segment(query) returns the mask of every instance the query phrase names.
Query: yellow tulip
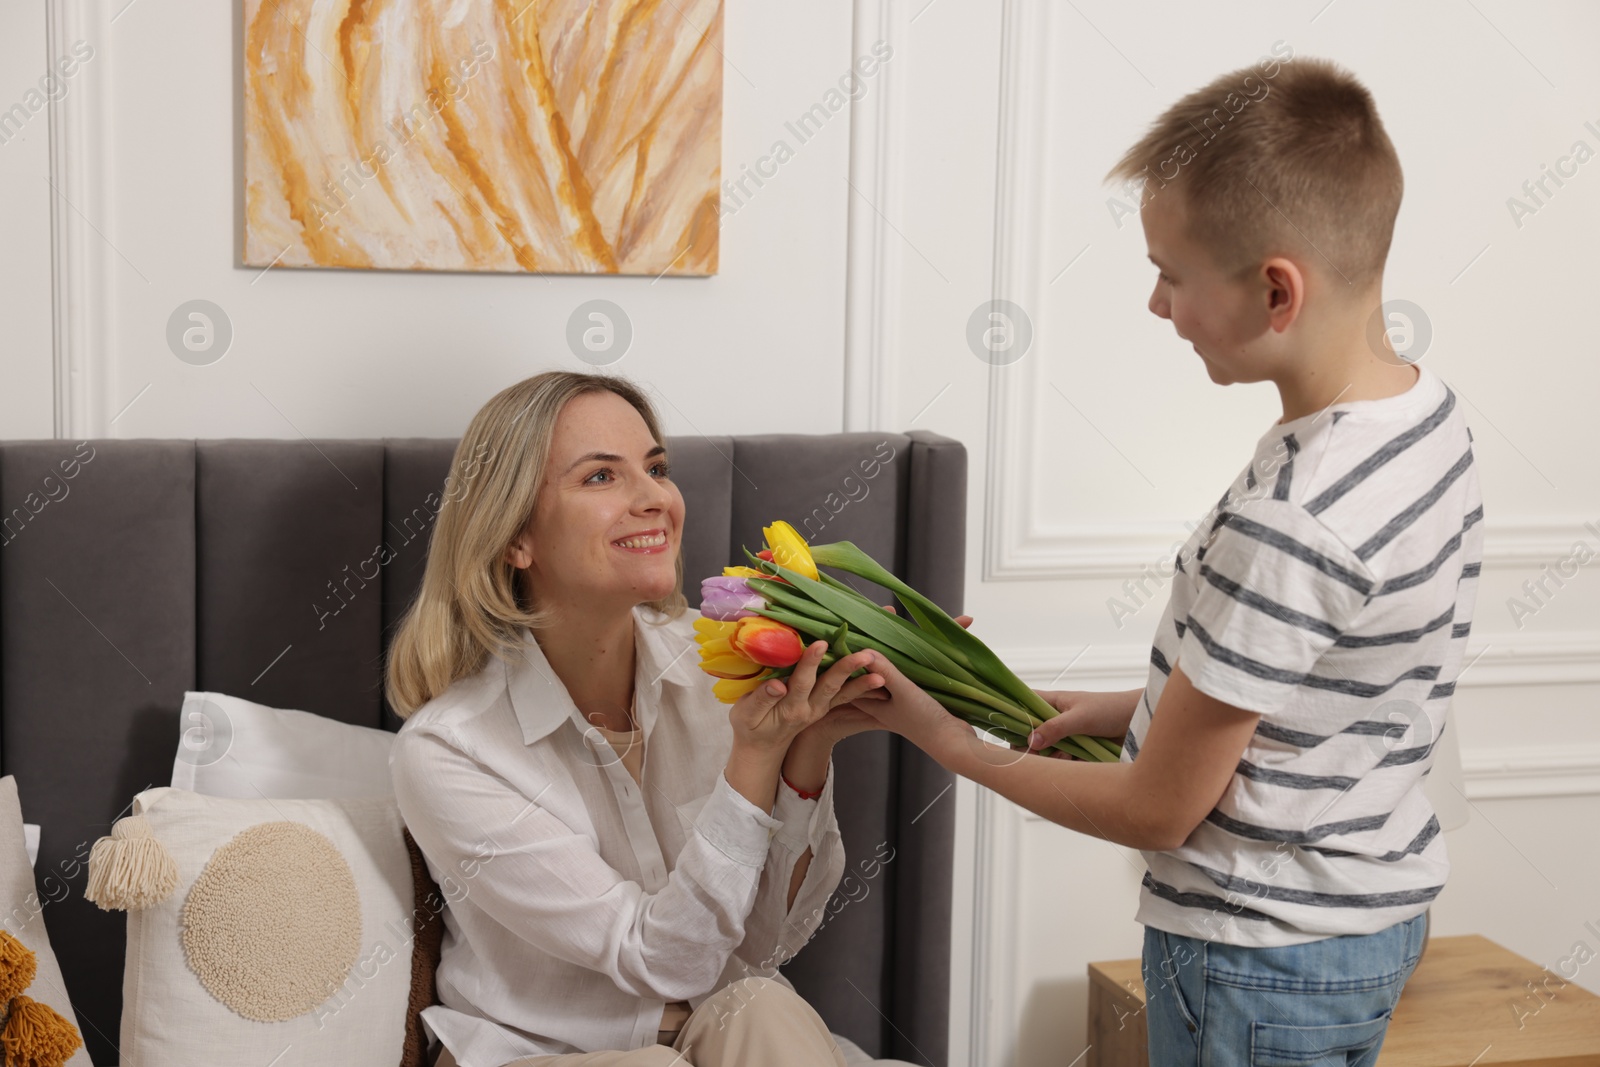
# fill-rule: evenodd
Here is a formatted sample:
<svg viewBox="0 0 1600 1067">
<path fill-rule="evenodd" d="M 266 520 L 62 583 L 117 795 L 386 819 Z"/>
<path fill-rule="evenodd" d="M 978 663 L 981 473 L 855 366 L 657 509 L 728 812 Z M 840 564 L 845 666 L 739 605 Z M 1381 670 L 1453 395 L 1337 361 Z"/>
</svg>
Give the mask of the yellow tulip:
<svg viewBox="0 0 1600 1067">
<path fill-rule="evenodd" d="M 696 640 L 703 643 L 707 640 L 717 638 L 728 638 L 737 628 L 737 620 L 729 621 L 716 620 L 703 616 L 698 616 L 693 622 L 693 628 L 697 634 Z"/>
<path fill-rule="evenodd" d="M 771 551 L 773 562 L 813 580 L 820 580 L 817 568 L 806 542 L 791 525 L 784 521 L 780 520 L 763 529 L 767 545 Z"/>
<path fill-rule="evenodd" d="M 738 629 L 738 622 L 712 620 L 702 616 L 693 622 L 701 659 L 700 667 L 704 672 L 720 679 L 739 680 L 750 679 L 762 674 L 767 668 L 745 656 L 733 647 L 731 639 Z"/>
<path fill-rule="evenodd" d="M 765 578 L 770 578 L 771 576 L 753 568 L 744 566 L 726 566 L 722 572 L 724 577 Z"/>
<path fill-rule="evenodd" d="M 736 654 L 730 654 L 711 657 L 703 657 L 700 666 L 703 672 L 721 679 L 744 679 L 753 677 L 766 670 L 761 665 Z"/>
<path fill-rule="evenodd" d="M 754 677 L 743 679 L 727 679 L 716 682 L 713 686 L 713 693 L 721 702 L 729 704 L 735 703 L 746 694 L 752 691 L 766 679 L 768 675 L 764 672 Z"/>
</svg>

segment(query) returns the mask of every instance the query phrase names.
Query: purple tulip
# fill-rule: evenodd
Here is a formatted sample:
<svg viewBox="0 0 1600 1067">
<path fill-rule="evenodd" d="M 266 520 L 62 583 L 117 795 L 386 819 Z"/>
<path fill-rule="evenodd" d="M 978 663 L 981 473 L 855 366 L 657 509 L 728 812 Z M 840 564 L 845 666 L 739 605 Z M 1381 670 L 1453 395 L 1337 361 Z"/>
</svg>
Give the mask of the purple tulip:
<svg viewBox="0 0 1600 1067">
<path fill-rule="evenodd" d="M 719 621 L 732 621 L 757 615 L 753 609 L 767 606 L 763 598 L 749 587 L 743 577 L 714 576 L 703 579 L 700 612 L 703 617 Z"/>
</svg>

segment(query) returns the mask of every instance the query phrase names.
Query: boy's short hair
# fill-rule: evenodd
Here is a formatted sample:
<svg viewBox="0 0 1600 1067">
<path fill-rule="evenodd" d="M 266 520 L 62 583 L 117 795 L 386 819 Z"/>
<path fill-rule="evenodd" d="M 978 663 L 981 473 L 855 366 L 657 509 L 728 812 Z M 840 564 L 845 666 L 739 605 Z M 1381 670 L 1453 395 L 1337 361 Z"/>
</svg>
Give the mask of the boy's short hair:
<svg viewBox="0 0 1600 1067">
<path fill-rule="evenodd" d="M 1226 276 L 1239 277 L 1273 254 L 1295 252 L 1297 259 L 1309 258 L 1347 284 L 1352 296 L 1380 281 L 1403 191 L 1402 169 L 1369 90 L 1347 70 L 1326 59 L 1305 56 L 1280 63 L 1263 58 L 1260 64 L 1226 73 L 1171 105 L 1107 175 L 1107 180 L 1144 181 L 1142 203 L 1164 193 L 1181 195 L 1189 223 L 1189 238 L 1208 250 Z"/>
</svg>

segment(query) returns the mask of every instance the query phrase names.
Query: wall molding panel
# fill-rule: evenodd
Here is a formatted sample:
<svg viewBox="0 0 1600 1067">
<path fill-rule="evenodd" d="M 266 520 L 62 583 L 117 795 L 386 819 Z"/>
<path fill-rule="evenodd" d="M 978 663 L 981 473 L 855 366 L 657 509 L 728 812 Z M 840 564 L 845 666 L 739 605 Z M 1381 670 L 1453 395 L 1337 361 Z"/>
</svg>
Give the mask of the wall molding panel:
<svg viewBox="0 0 1600 1067">
<path fill-rule="evenodd" d="M 900 187 L 901 132 L 903 125 L 904 56 L 894 56 L 880 65 L 868 91 L 851 103 L 845 317 L 843 430 L 866 431 L 898 428 L 896 405 L 899 355 L 898 312 L 901 300 L 902 240 L 886 219 Z M 857 0 L 854 9 L 852 56 L 866 55 L 879 40 L 906 47 L 906 6 L 889 0 Z"/>
<path fill-rule="evenodd" d="M 55 379 L 54 436 L 81 439 L 110 436 L 103 397 L 109 380 L 110 340 L 105 321 L 107 249 L 105 206 L 93 161 L 103 154 L 101 121 L 112 49 L 107 45 L 109 25 L 100 6 L 73 0 L 48 0 L 46 21 L 47 55 L 52 59 L 69 53 L 73 43 L 82 39 L 95 49 L 95 57 L 76 73 L 72 90 L 49 102 L 52 305 Z"/>
<path fill-rule="evenodd" d="M 1040 307 L 1044 184 L 1050 113 L 1050 5 L 1008 0 L 1003 9 L 1000 108 L 997 142 L 992 300 L 1010 300 L 1026 309 Z M 1035 393 L 1037 360 L 1023 359 L 1014 364 L 990 367 L 987 421 L 983 570 L 983 581 L 1020 577 L 1012 554 L 1017 532 L 1032 530 L 1031 487 L 1034 483 L 1031 398 Z"/>
<path fill-rule="evenodd" d="M 1015 1032 L 1014 1017 L 1018 1001 L 1016 985 L 1021 888 L 1015 874 L 1021 861 L 1022 815 L 1032 815 L 995 792 L 979 788 L 976 794 L 972 956 L 969 1065 L 1007 1063 Z"/>
<path fill-rule="evenodd" d="M 1471 800 L 1570 797 L 1600 795 L 1600 745 L 1571 745 L 1549 744 L 1514 748 L 1469 750 L 1462 753 L 1467 798 Z"/>
</svg>

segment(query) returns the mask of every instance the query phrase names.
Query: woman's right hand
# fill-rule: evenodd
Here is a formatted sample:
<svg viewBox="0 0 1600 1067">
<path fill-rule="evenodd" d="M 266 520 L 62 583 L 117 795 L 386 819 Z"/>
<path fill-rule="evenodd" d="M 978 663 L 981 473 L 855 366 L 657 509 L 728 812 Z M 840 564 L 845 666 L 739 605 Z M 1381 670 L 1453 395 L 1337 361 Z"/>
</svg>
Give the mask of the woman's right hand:
<svg viewBox="0 0 1600 1067">
<path fill-rule="evenodd" d="M 1029 743 L 1031 752 L 1045 749 L 1071 734 L 1121 739 L 1126 733 L 1143 690 L 1112 692 L 1034 690 L 1058 712 L 1056 716 L 1043 722 L 1031 735 Z"/>
<path fill-rule="evenodd" d="M 743 696 L 730 708 L 729 718 L 733 733 L 733 746 L 724 773 L 730 786 L 762 811 L 771 811 L 776 798 L 777 782 L 790 745 L 806 728 L 822 720 L 832 708 L 846 704 L 885 681 L 882 676 L 873 672 L 851 680 L 850 674 L 874 662 L 874 653 L 863 651 L 840 658 L 820 678 L 816 671 L 829 645 L 821 640 L 810 643 L 788 677 L 768 679 Z"/>
<path fill-rule="evenodd" d="M 866 651 L 853 653 L 840 659 L 819 676 L 816 669 L 829 648 L 826 642 L 818 640 L 809 644 L 788 677 L 770 679 L 743 696 L 729 709 L 735 748 L 758 754 L 775 754 L 780 760 L 795 736 L 825 716 L 831 708 L 846 704 L 883 683 L 881 675 L 869 674 L 851 680 L 850 674 L 873 663 L 873 653 Z"/>
</svg>

